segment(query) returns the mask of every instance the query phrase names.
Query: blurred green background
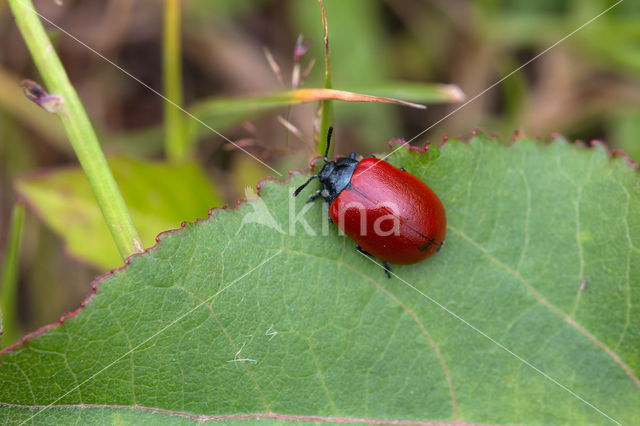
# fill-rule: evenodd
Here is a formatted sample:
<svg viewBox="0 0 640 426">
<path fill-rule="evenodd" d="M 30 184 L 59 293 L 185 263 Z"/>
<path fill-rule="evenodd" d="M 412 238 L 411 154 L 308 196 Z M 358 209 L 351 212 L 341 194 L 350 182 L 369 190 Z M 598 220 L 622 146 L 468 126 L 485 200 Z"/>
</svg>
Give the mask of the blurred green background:
<svg viewBox="0 0 640 426">
<path fill-rule="evenodd" d="M 466 138 L 476 128 L 509 141 L 514 130 L 546 139 L 554 132 L 587 142 L 596 138 L 640 161 L 640 1 L 626 0 L 445 120 L 439 121 L 462 104 L 437 102 L 425 111 L 377 103 L 335 103 L 336 154 L 382 152 L 391 138 L 410 139 L 431 126 L 430 130 L 411 143 L 439 142 L 446 136 Z M 472 98 L 615 3 L 607 0 L 327 0 L 333 88 L 366 93 L 394 85 L 393 95 L 410 100 L 427 101 L 410 93 L 402 93 L 394 82 L 455 84 Z M 57 119 L 25 100 L 17 83 L 23 78 L 40 79 L 5 2 L 0 7 L 0 248 L 6 246 L 12 207 L 19 196 L 27 201 L 27 218 L 20 255 L 18 309 L 21 329 L 29 331 L 76 307 L 95 276 L 119 264 L 113 245 L 100 226 L 100 216 L 70 147 Z M 229 105 L 227 97 L 260 95 L 290 88 L 294 44 L 299 34 L 312 43 L 301 64 L 303 69 L 312 58 L 317 61 L 302 87 L 323 87 L 324 67 L 320 7 L 316 0 L 189 0 L 183 2 L 182 52 L 184 107 L 194 111 L 204 103 L 216 114 L 203 120 L 282 173 L 291 168 L 305 169 L 315 150 L 312 139 L 317 125 L 317 104 L 306 104 L 258 113 Z M 244 190 L 272 172 L 206 129 L 197 131 L 187 164 L 167 164 L 164 159 L 162 99 L 75 41 L 46 24 L 69 75 L 89 113 L 147 247 L 159 231 L 180 226 L 180 221 L 206 217 L 207 209 L 252 196 Z M 36 2 L 38 11 L 158 91 L 162 91 L 162 2 L 125 0 L 65 0 L 62 6 L 44 0 Z M 281 68 L 284 84 L 279 81 L 264 55 L 267 47 Z M 303 137 L 298 137 L 282 125 L 282 117 L 295 126 Z"/>
</svg>

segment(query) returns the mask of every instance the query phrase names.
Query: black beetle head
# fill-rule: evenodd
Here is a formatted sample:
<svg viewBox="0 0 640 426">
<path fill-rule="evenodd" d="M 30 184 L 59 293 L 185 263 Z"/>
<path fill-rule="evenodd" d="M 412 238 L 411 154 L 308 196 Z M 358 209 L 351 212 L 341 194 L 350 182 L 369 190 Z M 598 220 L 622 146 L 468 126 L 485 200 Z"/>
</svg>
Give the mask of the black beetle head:
<svg viewBox="0 0 640 426">
<path fill-rule="evenodd" d="M 327 147 L 323 159 L 325 163 L 319 173 L 313 175 L 302 185 L 293 192 L 295 197 L 314 179 L 318 178 L 321 182 L 320 189 L 318 193 L 325 201 L 330 202 L 334 200 L 349 184 L 352 175 L 358 163 L 355 159 L 355 154 L 351 154 L 348 158 L 340 158 L 335 161 L 329 161 L 328 155 L 333 128 L 330 126 L 327 136 Z M 310 202 L 317 197 L 317 195 L 310 197 Z"/>
</svg>

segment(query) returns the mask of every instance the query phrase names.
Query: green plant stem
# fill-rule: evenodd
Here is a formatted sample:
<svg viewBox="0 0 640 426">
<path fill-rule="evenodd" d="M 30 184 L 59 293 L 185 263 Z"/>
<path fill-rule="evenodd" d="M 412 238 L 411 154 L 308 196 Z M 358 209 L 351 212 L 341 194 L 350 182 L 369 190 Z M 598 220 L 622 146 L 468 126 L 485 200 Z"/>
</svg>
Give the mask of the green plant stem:
<svg viewBox="0 0 640 426">
<path fill-rule="evenodd" d="M 71 144 L 89 181 L 114 240 L 123 258 L 129 255 L 143 250 L 142 243 L 100 146 L 95 132 L 75 90 L 69 81 L 65 71 L 44 29 L 31 0 L 8 0 L 9 4 L 21 33 L 49 92 L 61 96 L 64 102 L 63 109 L 57 115 L 61 120 Z"/>
<path fill-rule="evenodd" d="M 182 106 L 183 101 L 182 84 L 181 53 L 181 13 L 180 0 L 165 0 L 164 7 L 163 64 L 163 80 L 165 96 L 171 101 L 164 104 L 165 120 L 165 149 L 167 157 L 171 160 L 176 161 L 184 160 L 187 154 L 186 143 L 186 136 L 183 125 L 183 112 L 176 106 Z"/>
<path fill-rule="evenodd" d="M 24 204 L 18 202 L 14 207 L 11 221 L 10 230 L 5 255 L 0 292 L 0 316 L 0 331 L 4 326 L 4 333 L 0 338 L 0 347 L 4 347 L 14 343 L 17 335 L 16 307 L 17 303 L 17 288 L 20 246 L 25 214 Z"/>
<path fill-rule="evenodd" d="M 331 100 L 321 101 L 320 114 L 320 129 L 318 137 L 318 154 L 323 156 L 326 150 L 327 142 L 326 138 L 329 128 L 332 124 L 333 118 L 333 104 Z M 328 25 L 326 10 L 323 0 L 318 0 L 321 8 L 321 13 L 324 35 L 325 78 L 325 82 L 324 87 L 328 89 L 332 89 L 329 40 Z M 327 153 L 330 157 L 331 152 Z"/>
</svg>

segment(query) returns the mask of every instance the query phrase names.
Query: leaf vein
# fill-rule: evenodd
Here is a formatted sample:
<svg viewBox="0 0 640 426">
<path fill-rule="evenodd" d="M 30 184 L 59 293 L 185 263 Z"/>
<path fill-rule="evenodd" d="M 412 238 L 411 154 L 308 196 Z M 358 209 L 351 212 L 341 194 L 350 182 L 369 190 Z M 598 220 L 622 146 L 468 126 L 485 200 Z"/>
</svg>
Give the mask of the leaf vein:
<svg viewBox="0 0 640 426">
<path fill-rule="evenodd" d="M 634 383 L 638 387 L 640 387 L 640 379 L 636 376 L 632 370 L 620 357 L 620 356 L 593 335 L 568 315 L 544 298 L 527 280 L 522 277 L 520 273 L 498 259 L 488 251 L 480 244 L 471 238 L 462 231 L 448 224 L 448 229 L 450 229 L 480 251 L 493 263 L 514 277 L 536 300 L 570 325 L 594 344 L 612 359 Z"/>
</svg>

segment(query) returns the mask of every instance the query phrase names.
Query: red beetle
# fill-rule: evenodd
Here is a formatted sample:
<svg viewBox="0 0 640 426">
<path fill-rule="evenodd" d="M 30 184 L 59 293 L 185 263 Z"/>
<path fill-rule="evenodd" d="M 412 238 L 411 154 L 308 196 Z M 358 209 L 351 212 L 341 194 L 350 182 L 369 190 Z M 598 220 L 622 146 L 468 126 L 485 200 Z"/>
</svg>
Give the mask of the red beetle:
<svg viewBox="0 0 640 426">
<path fill-rule="evenodd" d="M 293 193 L 295 197 L 314 179 L 320 179 L 320 189 L 308 199 L 308 203 L 321 196 L 329 206 L 330 217 L 344 232 L 356 242 L 356 249 L 367 255 L 382 259 L 386 274 L 391 278 L 389 262 L 399 264 L 410 264 L 418 262 L 430 256 L 440 249 L 444 242 L 446 231 L 446 217 L 443 205 L 434 192 L 424 183 L 414 176 L 385 162 L 374 157 L 357 161 L 355 152 L 346 157 L 331 161 L 327 158 L 332 132 L 330 127 L 327 138 L 327 149 L 323 159 L 325 164 L 319 173 L 312 176 Z"/>
</svg>

